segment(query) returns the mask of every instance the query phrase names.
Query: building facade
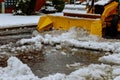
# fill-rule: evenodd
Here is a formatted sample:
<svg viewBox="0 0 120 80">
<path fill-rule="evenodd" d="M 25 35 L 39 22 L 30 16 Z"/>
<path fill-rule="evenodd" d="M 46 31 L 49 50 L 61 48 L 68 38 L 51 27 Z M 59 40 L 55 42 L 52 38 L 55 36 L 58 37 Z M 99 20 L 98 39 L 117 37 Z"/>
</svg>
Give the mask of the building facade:
<svg viewBox="0 0 120 80">
<path fill-rule="evenodd" d="M 5 13 L 12 13 L 12 10 L 16 9 L 15 8 L 16 3 L 20 0 L 0 0 L 0 3 L 3 2 L 5 3 Z M 43 6 L 45 5 L 46 0 L 36 0 L 36 2 L 35 9 L 33 10 L 37 11 Z M 0 4 L 0 9 L 2 5 L 3 4 Z M 1 13 L 1 8 L 0 11 Z"/>
</svg>

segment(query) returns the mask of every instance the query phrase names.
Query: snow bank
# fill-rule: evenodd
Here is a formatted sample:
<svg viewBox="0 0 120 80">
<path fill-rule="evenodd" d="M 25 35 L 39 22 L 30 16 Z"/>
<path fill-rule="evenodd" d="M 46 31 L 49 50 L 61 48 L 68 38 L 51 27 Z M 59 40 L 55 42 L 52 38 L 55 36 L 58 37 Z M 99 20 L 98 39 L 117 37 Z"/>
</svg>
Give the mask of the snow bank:
<svg viewBox="0 0 120 80">
<path fill-rule="evenodd" d="M 58 43 L 60 44 L 64 44 L 68 46 L 72 46 L 80 48 L 84 48 L 96 50 L 105 51 L 111 52 L 115 52 L 119 53 L 120 51 L 120 42 L 111 41 L 113 42 L 105 41 L 99 41 L 99 38 L 97 36 L 89 35 L 89 33 L 85 32 L 87 31 L 83 32 L 84 30 L 79 29 L 79 31 L 77 28 L 77 30 L 73 28 L 74 29 L 72 29 L 67 32 L 65 32 L 60 35 L 53 35 L 47 34 L 43 35 L 39 34 L 39 36 L 34 37 L 35 39 L 39 39 L 34 41 L 36 42 L 36 43 L 40 41 L 42 42 L 40 43 L 53 45 Z M 22 43 L 27 42 L 35 40 L 33 38 L 30 38 L 33 39 L 28 41 L 28 38 L 27 41 L 24 40 L 26 39 L 19 41 Z"/>
<path fill-rule="evenodd" d="M 46 34 L 43 38 L 43 40 L 44 38 L 43 43 L 47 44 L 45 43 L 50 44 L 63 43 L 69 46 L 72 46 L 81 48 L 85 48 L 98 50 L 103 51 L 118 52 L 120 51 L 120 42 L 100 42 L 96 41 L 97 39 L 96 38 L 98 37 L 93 37 L 89 35 L 86 37 L 82 37 L 82 40 L 79 36 L 75 35 L 78 34 L 73 30 L 74 31 L 70 31 L 62 34 L 58 36 L 52 36 L 48 34 Z"/>
<path fill-rule="evenodd" d="M 7 62 L 8 64 L 8 66 L 4 68 L 1 68 L 0 66 L 0 80 L 39 80 L 38 77 L 33 74 L 31 70 L 27 65 L 22 63 L 20 60 L 15 57 L 10 57 Z"/>
<path fill-rule="evenodd" d="M 43 38 L 44 37 L 38 35 L 35 37 L 33 37 L 29 39 L 22 39 L 17 42 L 18 43 L 22 45 L 26 44 L 35 43 L 42 42 Z"/>
</svg>

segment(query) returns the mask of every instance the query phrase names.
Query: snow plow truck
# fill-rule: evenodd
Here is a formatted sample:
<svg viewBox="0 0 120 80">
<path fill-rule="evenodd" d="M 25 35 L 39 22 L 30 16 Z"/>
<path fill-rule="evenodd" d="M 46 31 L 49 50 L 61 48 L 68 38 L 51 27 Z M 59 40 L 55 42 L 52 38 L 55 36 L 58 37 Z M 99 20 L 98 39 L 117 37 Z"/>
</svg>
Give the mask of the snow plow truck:
<svg viewBox="0 0 120 80">
<path fill-rule="evenodd" d="M 119 18 L 120 10 L 119 1 L 111 0 L 102 0 L 94 1 L 96 0 L 92 0 L 88 2 L 86 2 L 85 8 L 83 13 L 82 8 L 80 13 L 80 10 L 79 13 L 75 12 L 68 12 L 63 11 L 63 16 L 57 16 L 48 14 L 46 15 L 41 16 L 38 23 L 37 29 L 39 32 L 51 29 L 68 30 L 72 27 L 83 28 L 87 30 L 90 34 L 99 36 L 100 37 L 107 35 L 111 36 L 115 36 L 119 33 L 120 29 Z M 81 5 L 83 4 L 78 4 Z"/>
</svg>

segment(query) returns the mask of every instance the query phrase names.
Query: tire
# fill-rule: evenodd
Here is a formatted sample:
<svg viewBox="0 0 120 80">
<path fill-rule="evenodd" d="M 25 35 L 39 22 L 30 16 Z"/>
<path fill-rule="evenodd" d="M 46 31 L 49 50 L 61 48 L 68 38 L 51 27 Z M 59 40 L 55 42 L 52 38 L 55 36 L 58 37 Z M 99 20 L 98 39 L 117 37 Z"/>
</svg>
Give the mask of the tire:
<svg viewBox="0 0 120 80">
<path fill-rule="evenodd" d="M 111 30 L 111 36 L 116 36 L 118 32 L 118 30 L 117 32 L 118 26 L 119 16 L 117 15 L 115 15 L 112 20 L 111 23 L 111 28 L 110 26 Z"/>
<path fill-rule="evenodd" d="M 109 36 L 113 37 L 117 36 L 118 32 L 117 28 L 118 29 L 119 16 L 120 15 L 112 15 L 108 17 L 112 17 L 112 20 L 110 22 L 111 25 L 110 26 L 106 26 L 105 31 L 104 29 L 105 35 L 105 36 Z"/>
</svg>

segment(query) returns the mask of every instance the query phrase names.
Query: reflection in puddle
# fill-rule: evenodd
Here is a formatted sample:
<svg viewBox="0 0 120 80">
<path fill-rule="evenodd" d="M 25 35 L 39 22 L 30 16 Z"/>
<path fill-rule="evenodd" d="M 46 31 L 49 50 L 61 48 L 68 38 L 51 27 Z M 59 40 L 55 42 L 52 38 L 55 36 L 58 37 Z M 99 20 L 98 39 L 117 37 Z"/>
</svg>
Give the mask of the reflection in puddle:
<svg viewBox="0 0 120 80">
<path fill-rule="evenodd" d="M 69 47 L 65 48 L 65 47 L 58 50 L 57 48 L 56 50 L 56 47 L 47 46 L 43 48 L 44 60 L 40 62 L 39 61 L 35 63 L 33 62 L 32 64 L 31 62 L 29 63 L 30 62 L 27 63 L 31 68 L 34 74 L 40 77 L 48 76 L 50 74 L 59 73 L 63 73 L 68 74 L 75 70 L 76 69 L 78 68 L 76 67 L 84 66 L 88 65 L 92 63 L 99 63 L 98 60 L 99 57 L 103 56 L 104 53 L 93 51 L 87 50 L 77 49 L 67 48 Z M 70 65 L 73 64 L 73 66 Z"/>
</svg>

